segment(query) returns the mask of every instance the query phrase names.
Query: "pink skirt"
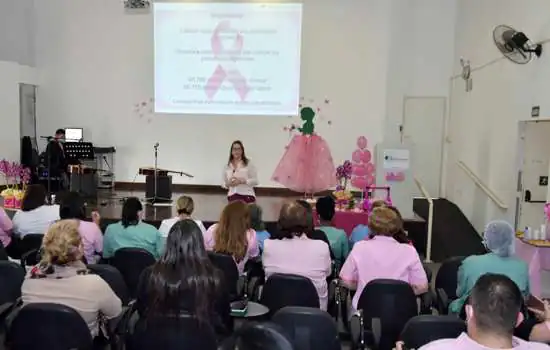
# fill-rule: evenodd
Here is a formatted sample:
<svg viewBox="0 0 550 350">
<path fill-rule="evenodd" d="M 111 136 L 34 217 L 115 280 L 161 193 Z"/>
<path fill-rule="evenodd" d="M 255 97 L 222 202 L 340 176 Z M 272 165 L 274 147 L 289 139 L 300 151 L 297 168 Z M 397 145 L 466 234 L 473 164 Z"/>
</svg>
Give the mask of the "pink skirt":
<svg viewBox="0 0 550 350">
<path fill-rule="evenodd" d="M 277 182 L 289 189 L 298 192 L 312 194 L 330 189 L 337 184 L 336 173 L 330 149 L 326 141 L 319 136 L 315 135 L 297 135 L 293 137 L 272 176 L 272 180 Z"/>
</svg>

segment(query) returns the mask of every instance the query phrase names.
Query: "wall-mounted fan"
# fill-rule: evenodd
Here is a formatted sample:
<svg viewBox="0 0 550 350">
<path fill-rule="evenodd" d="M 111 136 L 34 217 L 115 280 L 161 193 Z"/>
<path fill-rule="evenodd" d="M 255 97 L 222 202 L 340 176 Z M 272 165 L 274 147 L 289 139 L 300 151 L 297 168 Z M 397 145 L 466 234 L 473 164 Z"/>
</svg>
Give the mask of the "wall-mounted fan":
<svg viewBox="0 0 550 350">
<path fill-rule="evenodd" d="M 502 54 L 511 61 L 518 64 L 525 64 L 531 61 L 534 56 L 540 57 L 542 53 L 542 44 L 535 44 L 522 32 L 518 31 L 511 27 L 506 25 L 499 25 L 493 29 L 493 37 L 495 44 Z"/>
</svg>

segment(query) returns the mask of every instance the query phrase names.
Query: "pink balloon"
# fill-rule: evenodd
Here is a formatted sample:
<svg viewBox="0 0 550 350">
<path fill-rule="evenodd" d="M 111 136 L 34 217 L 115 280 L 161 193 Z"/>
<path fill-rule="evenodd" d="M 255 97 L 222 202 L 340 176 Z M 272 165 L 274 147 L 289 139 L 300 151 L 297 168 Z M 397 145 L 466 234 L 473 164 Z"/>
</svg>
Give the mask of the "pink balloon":
<svg viewBox="0 0 550 350">
<path fill-rule="evenodd" d="M 352 175 L 357 176 L 365 176 L 370 174 L 368 171 L 367 166 L 364 164 L 354 164 L 352 167 Z"/>
<path fill-rule="evenodd" d="M 362 150 L 366 148 L 367 146 L 367 140 L 365 136 L 360 136 L 357 140 L 357 147 Z"/>
<path fill-rule="evenodd" d="M 364 190 L 368 185 L 367 177 L 353 177 L 351 181 L 352 186 L 358 189 Z"/>
<path fill-rule="evenodd" d="M 361 151 L 361 155 L 360 157 L 362 162 L 367 163 L 369 163 L 370 162 L 372 158 L 371 153 L 369 150 L 363 150 L 365 151 Z"/>
<path fill-rule="evenodd" d="M 355 163 L 361 163 L 361 157 L 362 151 L 358 149 L 359 150 L 355 150 L 352 154 L 352 161 Z"/>
</svg>

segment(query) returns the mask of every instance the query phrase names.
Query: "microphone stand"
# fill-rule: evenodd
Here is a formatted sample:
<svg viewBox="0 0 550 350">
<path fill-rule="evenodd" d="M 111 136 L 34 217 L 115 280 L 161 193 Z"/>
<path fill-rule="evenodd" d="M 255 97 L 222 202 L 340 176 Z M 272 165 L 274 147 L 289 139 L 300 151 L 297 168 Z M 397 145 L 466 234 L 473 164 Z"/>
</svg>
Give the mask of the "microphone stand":
<svg viewBox="0 0 550 350">
<path fill-rule="evenodd" d="M 153 205 L 157 205 L 164 202 L 170 203 L 172 199 L 164 198 L 159 198 L 158 193 L 158 151 L 159 143 L 157 142 L 154 146 L 154 173 L 153 178 L 154 176 L 154 182 L 153 197 L 151 198 L 146 198 L 146 201 L 150 202 Z"/>
</svg>

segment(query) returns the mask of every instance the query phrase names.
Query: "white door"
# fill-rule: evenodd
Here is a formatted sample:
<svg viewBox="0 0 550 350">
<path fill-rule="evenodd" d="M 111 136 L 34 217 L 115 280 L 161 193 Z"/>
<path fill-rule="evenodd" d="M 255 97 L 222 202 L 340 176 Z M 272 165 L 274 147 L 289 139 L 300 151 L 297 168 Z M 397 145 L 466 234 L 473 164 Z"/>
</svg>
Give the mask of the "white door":
<svg viewBox="0 0 550 350">
<path fill-rule="evenodd" d="M 525 227 L 538 228 L 543 224 L 544 216 L 544 205 L 546 202 L 548 193 L 548 179 L 550 163 L 550 122 L 534 122 L 528 122 L 520 123 L 520 144 L 519 148 L 520 156 L 519 184 L 518 193 L 518 206 L 516 218 L 518 229 L 524 229 Z"/>
<path fill-rule="evenodd" d="M 406 97 L 404 101 L 403 130 L 403 141 L 412 145 L 413 153 L 413 157 L 412 172 L 415 178 L 421 182 L 431 197 L 436 198 L 440 196 L 442 169 L 445 118 L 446 108 L 446 97 Z M 421 196 L 418 190 L 415 196 Z"/>
</svg>

